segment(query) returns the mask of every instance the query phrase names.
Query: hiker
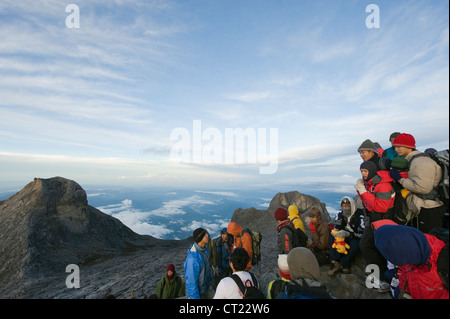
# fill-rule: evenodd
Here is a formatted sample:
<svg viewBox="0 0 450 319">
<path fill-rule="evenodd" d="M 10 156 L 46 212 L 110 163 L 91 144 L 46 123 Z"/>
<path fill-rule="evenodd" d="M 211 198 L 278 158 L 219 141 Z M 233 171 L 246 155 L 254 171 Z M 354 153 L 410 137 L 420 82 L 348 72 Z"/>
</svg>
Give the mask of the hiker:
<svg viewBox="0 0 450 319">
<path fill-rule="evenodd" d="M 355 258 L 360 251 L 359 243 L 365 228 L 364 218 L 365 220 L 365 214 L 363 209 L 358 209 L 357 210 L 354 199 L 348 196 L 344 196 L 341 200 L 341 211 L 338 212 L 333 222 L 335 231 L 338 231 L 337 236 L 345 239 L 345 242 L 351 247 L 346 251 L 349 253 L 345 254 L 340 253 L 335 249 L 331 248 L 334 242 L 334 238 L 331 235 L 329 240 L 330 254 L 329 259 L 332 263 L 332 267 L 328 273 L 328 275 L 333 276 L 338 272 L 342 271 L 345 274 L 350 273 L 349 265 Z"/>
<path fill-rule="evenodd" d="M 312 235 L 312 243 L 309 248 L 313 252 L 317 259 L 320 265 L 327 264 L 329 259 L 329 245 L 330 229 L 327 224 L 323 221 L 321 213 L 319 208 L 314 206 L 310 210 L 308 213 L 308 218 L 310 219 L 309 226 Z"/>
<path fill-rule="evenodd" d="M 397 136 L 401 134 L 400 132 L 394 132 L 390 135 L 389 140 L 390 144 L 391 142 L 391 147 L 385 149 L 382 155 L 382 157 L 385 157 L 391 161 L 392 161 L 397 157 L 399 157 L 398 153 L 396 152 L 394 147 L 392 145 L 393 142 Z M 387 167 L 389 167 L 388 165 Z"/>
<path fill-rule="evenodd" d="M 288 208 L 288 217 L 294 226 L 295 228 L 300 229 L 305 233 L 305 228 L 303 222 L 299 213 L 298 207 L 295 205 L 290 205 Z"/>
<path fill-rule="evenodd" d="M 287 262 L 291 280 L 287 281 L 282 279 L 273 282 L 269 291 L 270 296 L 274 298 L 276 293 L 276 299 L 331 299 L 333 298 L 319 280 L 320 276 L 320 267 L 313 253 L 307 247 L 296 247 L 291 250 L 287 256 Z"/>
<path fill-rule="evenodd" d="M 445 246 L 445 242 L 432 235 L 424 233 L 413 227 L 402 225 L 398 225 L 391 223 L 386 225 L 381 222 L 374 223 L 375 231 L 375 244 L 388 261 L 395 265 L 397 269 L 398 285 L 395 290 L 394 297 L 399 298 L 426 299 L 449 299 L 449 292 L 445 289 L 444 284 L 438 272 L 437 261 L 440 253 Z M 446 258 L 448 272 L 448 254 Z"/>
<path fill-rule="evenodd" d="M 281 279 L 277 279 L 270 282 L 267 289 L 267 299 L 275 299 L 280 292 L 284 291 L 284 285 L 289 282 L 290 282 L 291 278 L 287 261 L 287 254 L 279 254 L 278 257 L 277 262 Z"/>
<path fill-rule="evenodd" d="M 245 269 L 245 270 L 249 271 L 251 269 L 252 265 L 253 248 L 252 243 L 252 239 L 251 235 L 247 232 L 244 231 L 244 228 L 235 222 L 230 222 L 227 228 L 227 232 L 233 236 L 234 242 L 233 249 L 238 248 L 244 248 L 247 252 L 249 256 L 249 260 Z"/>
<path fill-rule="evenodd" d="M 378 142 L 374 142 L 374 145 L 376 150 L 379 157 L 381 158 L 384 151 L 384 150 Z"/>
<path fill-rule="evenodd" d="M 216 269 L 214 272 L 213 287 L 217 286 L 221 279 L 232 274 L 232 271 L 229 262 L 229 257 L 231 253 L 233 246 L 233 236 L 227 233 L 227 228 L 223 228 L 219 237 L 214 240 L 215 246 L 216 251 L 215 258 L 213 265 Z"/>
<path fill-rule="evenodd" d="M 403 187 L 411 192 L 407 199 L 408 209 L 418 217 L 413 220 L 413 225 L 427 234 L 432 228 L 442 227 L 445 214 L 445 206 L 439 199 L 436 187 L 438 186 L 442 175 L 441 167 L 431 158 L 416 149 L 414 136 L 406 133 L 402 133 L 395 138 L 393 145 L 396 151 L 400 156 L 404 156 L 409 163 L 408 178 L 403 178 L 397 169 L 391 169 L 390 174 L 392 178 L 400 183 Z"/>
<path fill-rule="evenodd" d="M 380 156 L 379 158 L 378 153 L 376 147 L 373 142 L 369 139 L 366 139 L 360 146 L 357 151 L 359 152 L 360 156 L 363 160 L 364 161 L 370 161 L 376 164 L 377 171 L 380 170 L 379 162 Z"/>
<path fill-rule="evenodd" d="M 385 292 L 389 290 L 389 284 L 385 281 L 383 276 L 386 266 L 386 260 L 380 253 L 376 247 L 374 241 L 374 233 L 371 224 L 378 220 L 391 218 L 390 211 L 393 207 L 395 199 L 395 194 L 391 182 L 394 180 L 389 176 L 389 171 L 377 170 L 375 163 L 370 161 L 366 161 L 359 165 L 363 179 L 358 179 L 355 188 L 364 205 L 366 214 L 365 229 L 360 240 L 360 248 L 367 265 L 374 264 L 378 266 L 380 270 L 381 276 L 380 287 L 373 287 L 379 292 Z"/>
<path fill-rule="evenodd" d="M 212 279 L 212 271 L 209 262 L 209 252 L 207 244 L 209 239 L 209 235 L 206 229 L 201 228 L 197 228 L 193 233 L 194 242 L 188 250 L 186 259 L 184 264 L 184 268 L 186 284 L 186 291 L 188 299 L 209 299 L 214 295 L 211 287 Z"/>
<path fill-rule="evenodd" d="M 243 299 L 247 291 L 242 291 L 235 279 L 240 281 L 244 287 L 250 287 L 250 286 L 258 288 L 259 284 L 255 276 L 249 272 L 245 271 L 250 258 L 247 252 L 244 248 L 235 248 L 230 255 L 230 259 L 229 263 L 233 273 L 232 276 L 228 276 L 222 279 L 219 283 L 215 292 L 214 299 Z M 264 297 L 261 292 L 261 298 L 265 298 Z"/>
<path fill-rule="evenodd" d="M 287 254 L 292 248 L 300 246 L 307 246 L 307 238 L 305 234 L 299 229 L 296 230 L 291 221 L 288 217 L 288 212 L 284 207 L 279 207 L 275 212 L 274 217 L 277 221 L 278 225 L 277 225 L 276 229 L 278 233 L 277 245 L 278 249 L 278 254 Z M 302 239 L 299 237 L 302 233 L 303 235 Z"/>
<path fill-rule="evenodd" d="M 154 293 L 158 299 L 173 299 L 185 296 L 185 286 L 180 277 L 176 272 L 174 264 L 169 264 L 166 269 L 166 274 L 161 278 L 156 287 Z"/>
</svg>

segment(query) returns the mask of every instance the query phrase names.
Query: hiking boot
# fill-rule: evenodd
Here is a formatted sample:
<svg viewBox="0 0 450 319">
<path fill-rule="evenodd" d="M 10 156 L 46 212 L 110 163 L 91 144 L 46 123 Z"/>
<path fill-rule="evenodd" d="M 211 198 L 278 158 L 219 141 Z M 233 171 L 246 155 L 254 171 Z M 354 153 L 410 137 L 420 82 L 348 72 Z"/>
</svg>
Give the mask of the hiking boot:
<svg viewBox="0 0 450 319">
<path fill-rule="evenodd" d="M 341 264 L 337 261 L 332 261 L 332 264 L 333 268 L 332 268 L 328 271 L 328 275 L 332 277 L 336 275 L 336 273 L 342 270 L 342 268 Z"/>
<path fill-rule="evenodd" d="M 380 293 L 384 293 L 390 291 L 390 285 L 385 281 L 381 281 L 378 288 L 375 288 L 376 291 Z"/>
</svg>

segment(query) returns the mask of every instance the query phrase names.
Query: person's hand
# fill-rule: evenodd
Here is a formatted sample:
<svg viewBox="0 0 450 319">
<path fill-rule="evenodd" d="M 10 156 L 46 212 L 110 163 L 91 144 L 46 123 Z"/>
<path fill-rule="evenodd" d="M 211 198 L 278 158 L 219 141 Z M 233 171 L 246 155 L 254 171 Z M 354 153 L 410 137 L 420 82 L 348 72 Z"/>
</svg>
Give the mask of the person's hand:
<svg viewBox="0 0 450 319">
<path fill-rule="evenodd" d="M 358 192 L 360 194 L 362 194 L 366 192 L 366 189 L 364 183 L 362 179 L 358 179 L 354 187 Z"/>
<path fill-rule="evenodd" d="M 396 181 L 400 180 L 402 178 L 398 170 L 393 168 L 393 169 L 390 170 L 390 176 Z"/>
</svg>

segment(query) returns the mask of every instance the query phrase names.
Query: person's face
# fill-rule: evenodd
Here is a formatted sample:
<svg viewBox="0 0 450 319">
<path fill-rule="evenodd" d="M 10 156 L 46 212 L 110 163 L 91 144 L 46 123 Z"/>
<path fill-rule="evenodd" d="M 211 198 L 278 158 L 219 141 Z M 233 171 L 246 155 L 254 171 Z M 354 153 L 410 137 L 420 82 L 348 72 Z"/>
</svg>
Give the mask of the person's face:
<svg viewBox="0 0 450 319">
<path fill-rule="evenodd" d="M 369 175 L 369 171 L 366 169 L 361 169 L 360 172 L 361 170 L 361 174 L 364 180 L 367 179 L 368 175 Z"/>
<path fill-rule="evenodd" d="M 364 151 L 360 151 L 360 157 L 364 160 L 362 161 L 367 161 L 371 159 L 373 157 L 374 153 L 375 152 L 371 151 L 363 150 Z"/>
<path fill-rule="evenodd" d="M 201 239 L 201 243 L 204 245 L 200 247 L 202 247 L 208 243 L 209 237 L 209 233 L 206 233 L 202 240 Z"/>
<path fill-rule="evenodd" d="M 168 277 L 171 277 L 173 275 L 173 271 L 172 270 L 168 270 L 167 273 Z"/>
<path fill-rule="evenodd" d="M 399 156 L 405 156 L 411 152 L 413 150 L 411 149 L 406 147 L 400 146 L 395 146 L 395 150 Z"/>
<path fill-rule="evenodd" d="M 341 208 L 344 209 L 350 209 L 351 207 L 349 203 L 342 203 Z"/>
<path fill-rule="evenodd" d="M 221 233 L 222 240 L 225 242 L 228 240 L 228 234 L 226 233 Z"/>
</svg>

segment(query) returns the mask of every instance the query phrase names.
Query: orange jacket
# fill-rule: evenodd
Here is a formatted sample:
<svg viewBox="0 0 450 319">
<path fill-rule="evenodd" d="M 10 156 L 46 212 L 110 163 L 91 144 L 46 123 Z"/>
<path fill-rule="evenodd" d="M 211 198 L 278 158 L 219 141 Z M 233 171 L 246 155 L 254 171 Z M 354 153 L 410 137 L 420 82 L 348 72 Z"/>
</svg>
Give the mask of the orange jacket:
<svg viewBox="0 0 450 319">
<path fill-rule="evenodd" d="M 227 228 L 227 232 L 232 235 L 233 235 L 234 239 L 234 247 L 244 248 L 247 252 L 249 255 L 250 259 L 245 270 L 250 270 L 252 266 L 252 255 L 253 257 L 252 240 L 250 233 L 246 233 L 241 236 L 242 232 L 243 232 L 244 228 L 238 224 L 234 222 L 230 222 Z"/>
</svg>

